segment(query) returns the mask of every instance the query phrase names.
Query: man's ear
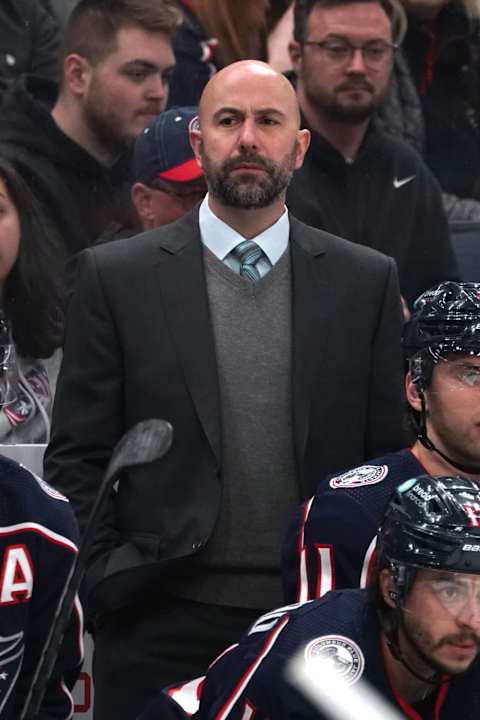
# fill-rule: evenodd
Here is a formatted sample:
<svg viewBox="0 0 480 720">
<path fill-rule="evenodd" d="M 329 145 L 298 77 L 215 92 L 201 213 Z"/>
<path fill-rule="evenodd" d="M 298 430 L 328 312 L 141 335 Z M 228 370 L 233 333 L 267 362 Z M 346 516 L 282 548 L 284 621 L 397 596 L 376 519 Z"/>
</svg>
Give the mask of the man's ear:
<svg viewBox="0 0 480 720">
<path fill-rule="evenodd" d="M 405 387 L 407 400 L 413 409 L 420 412 L 422 408 L 420 394 L 418 384 L 412 381 L 412 377 L 410 371 L 408 371 L 405 378 Z"/>
<path fill-rule="evenodd" d="M 75 53 L 71 53 L 65 58 L 63 71 L 64 73 L 64 84 L 67 85 L 71 93 L 78 97 L 82 97 L 85 93 L 89 86 L 92 72 L 92 67 L 88 61 L 83 57 Z"/>
<path fill-rule="evenodd" d="M 291 41 L 288 46 L 288 49 L 293 70 L 297 76 L 301 75 L 303 67 L 303 59 L 302 48 L 300 43 L 296 41 Z"/>
<path fill-rule="evenodd" d="M 396 594 L 393 577 L 391 571 L 387 568 L 385 568 L 380 571 L 379 582 L 380 590 L 383 598 L 386 604 L 392 608 L 396 607 L 395 593 Z"/>
<path fill-rule="evenodd" d="M 154 216 L 152 205 L 152 192 L 150 188 L 141 182 L 136 182 L 131 189 L 131 196 L 132 202 L 143 225 L 145 223 L 153 222 Z"/>
<path fill-rule="evenodd" d="M 311 136 L 311 132 L 307 129 L 303 129 L 298 131 L 297 135 L 296 156 L 295 165 L 295 169 L 299 169 L 303 165 L 304 158 L 310 144 Z"/>
<path fill-rule="evenodd" d="M 202 135 L 199 118 L 197 116 L 190 121 L 189 128 L 189 136 L 190 144 L 194 152 L 198 165 L 202 167 L 201 155 L 203 146 Z"/>
</svg>

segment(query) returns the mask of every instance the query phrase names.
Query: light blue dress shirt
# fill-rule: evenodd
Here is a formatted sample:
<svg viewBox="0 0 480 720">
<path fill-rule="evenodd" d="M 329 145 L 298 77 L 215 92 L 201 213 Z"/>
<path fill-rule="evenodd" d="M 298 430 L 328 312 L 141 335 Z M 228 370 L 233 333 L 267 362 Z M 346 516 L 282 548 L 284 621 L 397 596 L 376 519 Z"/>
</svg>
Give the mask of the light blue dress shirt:
<svg viewBox="0 0 480 720">
<path fill-rule="evenodd" d="M 239 274 L 240 264 L 238 259 L 230 253 L 235 247 L 246 239 L 236 231 L 216 216 L 208 206 L 208 193 L 199 207 L 199 223 L 202 242 L 215 256 L 231 268 L 235 273 Z M 288 247 L 290 228 L 288 212 L 286 208 L 280 218 L 271 226 L 257 236 L 251 239 L 259 245 L 270 262 L 262 258 L 258 262 L 256 266 L 261 278 L 273 267 Z"/>
</svg>

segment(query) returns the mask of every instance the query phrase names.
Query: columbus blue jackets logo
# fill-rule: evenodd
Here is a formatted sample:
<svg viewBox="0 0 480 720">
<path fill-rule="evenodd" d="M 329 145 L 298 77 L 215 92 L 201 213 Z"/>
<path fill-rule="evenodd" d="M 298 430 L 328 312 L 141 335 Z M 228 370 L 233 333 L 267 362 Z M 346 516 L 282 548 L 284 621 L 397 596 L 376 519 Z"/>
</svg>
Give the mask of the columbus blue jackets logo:
<svg viewBox="0 0 480 720">
<path fill-rule="evenodd" d="M 388 465 L 382 465 L 378 466 L 374 465 L 365 465 L 349 471 L 341 475 L 331 478 L 329 482 L 330 487 L 334 489 L 347 488 L 354 488 L 378 483 L 384 480 L 388 474 Z"/>
<path fill-rule="evenodd" d="M 339 635 L 328 635 L 312 640 L 305 649 L 305 659 L 308 664 L 322 664 L 327 663 L 330 668 L 348 685 L 355 683 L 363 673 L 365 663 L 363 654 L 358 645 L 349 638 Z"/>
</svg>

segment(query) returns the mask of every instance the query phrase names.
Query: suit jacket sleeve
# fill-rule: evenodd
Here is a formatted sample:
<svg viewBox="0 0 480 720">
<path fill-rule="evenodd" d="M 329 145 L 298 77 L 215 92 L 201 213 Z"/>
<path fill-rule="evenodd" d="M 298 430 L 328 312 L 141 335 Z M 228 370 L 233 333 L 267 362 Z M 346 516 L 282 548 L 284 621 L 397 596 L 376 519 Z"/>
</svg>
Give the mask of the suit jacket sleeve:
<svg viewBox="0 0 480 720">
<path fill-rule="evenodd" d="M 370 388 L 368 410 L 366 446 L 367 459 L 380 456 L 403 445 L 404 438 L 402 433 L 399 412 L 403 404 L 404 393 L 403 389 L 400 342 L 403 318 L 400 300 L 398 275 L 395 262 L 389 258 L 389 265 L 385 283 L 384 302 L 380 304 L 377 328 L 374 334 L 370 372 Z"/>
<path fill-rule="evenodd" d="M 69 498 L 75 510 L 82 533 L 113 449 L 123 432 L 122 357 L 114 322 L 103 287 L 94 252 L 88 249 L 79 256 L 76 280 L 68 308 L 63 361 L 58 380 L 52 420 L 52 437 L 45 456 L 45 478 Z M 91 559 L 115 544 L 116 534 L 114 528 L 114 495 L 112 491 L 105 516 L 100 523 Z"/>
</svg>

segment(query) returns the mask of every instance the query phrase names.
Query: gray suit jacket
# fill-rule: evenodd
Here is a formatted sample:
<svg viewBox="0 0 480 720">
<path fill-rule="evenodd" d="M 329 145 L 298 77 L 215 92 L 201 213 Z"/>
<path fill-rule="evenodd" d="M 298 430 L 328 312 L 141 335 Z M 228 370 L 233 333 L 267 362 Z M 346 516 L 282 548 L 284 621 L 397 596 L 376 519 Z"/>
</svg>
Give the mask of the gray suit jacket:
<svg viewBox="0 0 480 720">
<path fill-rule="evenodd" d="M 175 427 L 171 451 L 160 461 L 127 473 L 110 499 L 108 509 L 98 531 L 89 573 L 93 609 L 117 607 L 133 600 L 150 579 L 198 550 L 209 540 L 220 506 L 222 475 L 220 407 L 215 351 L 203 266 L 197 209 L 175 223 L 137 236 L 84 251 L 80 257 L 76 285 L 69 307 L 63 363 L 57 386 L 52 437 L 45 460 L 46 479 L 70 497 L 83 528 L 114 445 L 126 430 L 142 419 L 161 416 Z M 403 446 L 401 427 L 402 370 L 400 346 L 401 312 L 395 262 L 381 254 L 308 227 L 291 217 L 292 297 L 292 411 L 300 496 L 311 495 L 323 473 L 357 465 L 366 459 Z"/>
</svg>

